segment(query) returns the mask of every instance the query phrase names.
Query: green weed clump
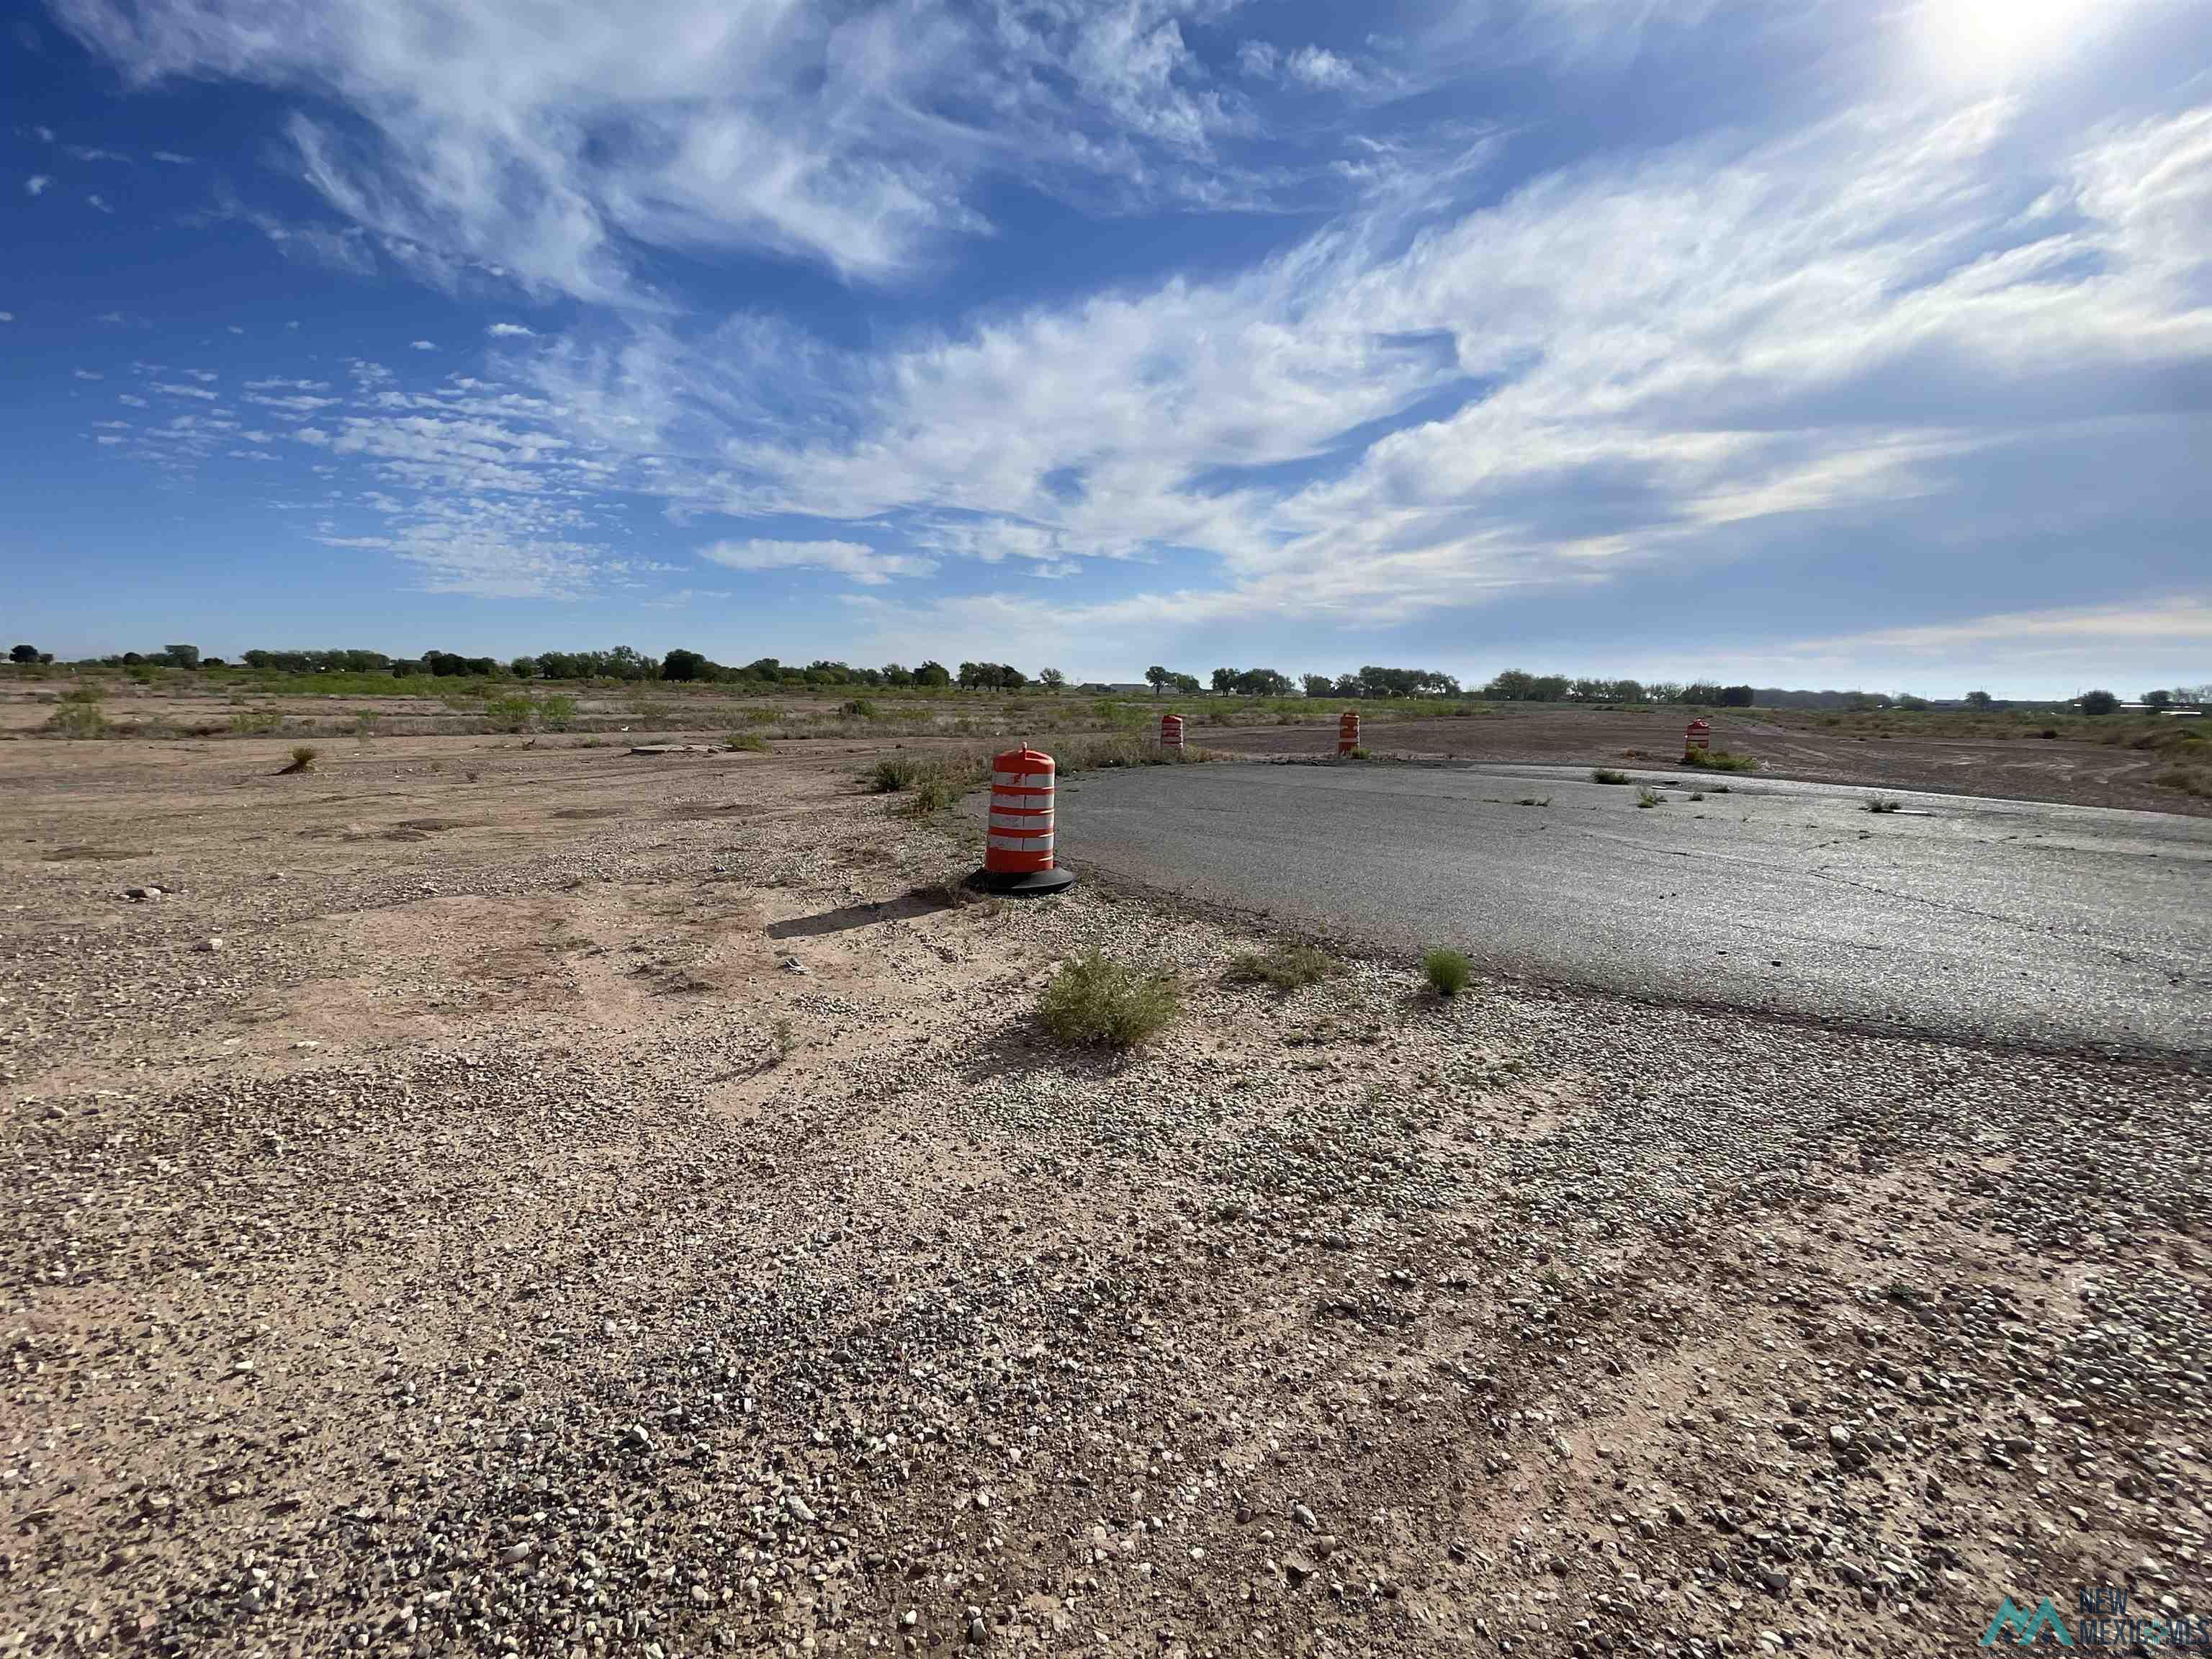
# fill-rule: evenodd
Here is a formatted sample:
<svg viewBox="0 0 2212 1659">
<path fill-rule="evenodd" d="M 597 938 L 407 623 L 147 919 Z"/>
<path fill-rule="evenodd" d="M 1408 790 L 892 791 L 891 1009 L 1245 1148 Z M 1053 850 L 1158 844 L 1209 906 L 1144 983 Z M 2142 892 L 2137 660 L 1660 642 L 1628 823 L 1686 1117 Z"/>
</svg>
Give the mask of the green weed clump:
<svg viewBox="0 0 2212 1659">
<path fill-rule="evenodd" d="M 1061 968 L 1041 993 L 1038 1007 L 1040 1021 L 1048 1034 L 1061 1045 L 1131 1048 L 1155 1036 L 1174 1019 L 1181 1008 L 1181 989 L 1172 972 L 1118 963 L 1093 950 Z"/>
<path fill-rule="evenodd" d="M 64 738 L 93 738 L 105 735 L 110 729 L 100 707 L 104 691 L 99 686 L 87 683 L 64 694 L 47 722 L 49 728 Z"/>
<path fill-rule="evenodd" d="M 1447 999 L 1455 997 L 1466 988 L 1472 978 L 1472 963 L 1462 952 L 1452 949 L 1439 947 L 1429 951 L 1423 957 L 1421 965 L 1425 978 L 1439 996 Z"/>
</svg>

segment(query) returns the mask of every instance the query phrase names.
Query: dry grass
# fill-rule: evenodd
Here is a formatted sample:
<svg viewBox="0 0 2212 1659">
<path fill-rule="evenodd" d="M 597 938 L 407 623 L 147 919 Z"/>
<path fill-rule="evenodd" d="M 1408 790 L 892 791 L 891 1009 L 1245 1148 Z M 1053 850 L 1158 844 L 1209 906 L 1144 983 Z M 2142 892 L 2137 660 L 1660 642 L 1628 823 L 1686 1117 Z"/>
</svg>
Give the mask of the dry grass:
<svg viewBox="0 0 2212 1659">
<path fill-rule="evenodd" d="M 1308 945 L 1281 945 L 1266 953 L 1247 952 L 1234 957 L 1224 976 L 1232 983 L 1266 983 L 1287 992 L 1315 983 L 1335 970 L 1337 963 L 1327 952 Z"/>
</svg>

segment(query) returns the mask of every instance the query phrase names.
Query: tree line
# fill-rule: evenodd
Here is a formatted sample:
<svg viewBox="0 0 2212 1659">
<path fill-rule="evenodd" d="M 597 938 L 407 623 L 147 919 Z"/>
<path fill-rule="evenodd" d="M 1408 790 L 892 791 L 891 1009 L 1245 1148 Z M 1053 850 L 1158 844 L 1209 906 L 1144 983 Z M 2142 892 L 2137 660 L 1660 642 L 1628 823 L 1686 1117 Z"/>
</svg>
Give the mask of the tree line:
<svg viewBox="0 0 2212 1659">
<path fill-rule="evenodd" d="M 665 682 L 1017 690 L 1032 686 L 1056 692 L 1070 684 L 1062 671 L 1048 666 L 1032 676 L 1003 663 L 963 661 L 952 669 L 938 661 L 862 668 L 830 659 L 791 665 L 767 656 L 740 665 L 721 665 L 697 651 L 678 647 L 658 658 L 623 645 L 608 649 L 525 654 L 508 660 L 433 650 L 409 659 L 358 648 L 245 651 L 238 665 L 258 672 L 299 674 L 337 673 L 568 681 Z M 1272 668 L 1215 668 L 1205 683 L 1195 675 L 1153 664 L 1142 677 L 1155 694 L 1241 696 L 1322 699 L 1475 698 L 1492 702 L 1650 704 L 1832 710 L 1925 709 L 1929 701 L 1905 692 L 1804 689 L 1540 674 L 1512 668 L 1472 689 L 1441 671 L 1368 665 L 1353 673 L 1288 675 Z M 221 668 L 232 665 L 188 644 L 170 644 L 154 653 L 126 652 L 88 660 L 82 665 Z M 2151 709 L 2212 703 L 2212 684 L 2147 690 L 2139 700 Z M 2099 688 L 2070 700 L 2085 714 L 2106 714 L 2121 706 L 2117 694 Z M 1963 699 L 1973 709 L 2056 707 L 2065 700 L 2005 703 L 1984 690 Z M 18 665 L 54 663 L 54 653 L 20 642 L 9 656 Z M 1112 688 L 1094 682 L 1079 689 L 1102 693 Z"/>
</svg>

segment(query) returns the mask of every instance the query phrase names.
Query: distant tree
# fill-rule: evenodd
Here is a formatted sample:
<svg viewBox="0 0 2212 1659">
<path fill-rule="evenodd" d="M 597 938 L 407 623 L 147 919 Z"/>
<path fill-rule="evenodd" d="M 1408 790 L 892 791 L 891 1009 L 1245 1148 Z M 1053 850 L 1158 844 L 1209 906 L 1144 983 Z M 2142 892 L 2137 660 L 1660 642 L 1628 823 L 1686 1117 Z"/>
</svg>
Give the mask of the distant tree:
<svg viewBox="0 0 2212 1659">
<path fill-rule="evenodd" d="M 2119 698 L 2109 690 L 2097 689 L 2083 692 L 2076 701 L 2082 714 L 2091 716 L 2100 717 L 2110 714 L 2118 707 Z"/>
<path fill-rule="evenodd" d="M 678 647 L 667 653 L 662 660 L 660 676 L 664 681 L 689 682 L 702 679 L 708 661 L 702 653 Z"/>
<path fill-rule="evenodd" d="M 943 688 L 950 684 L 951 675 L 941 663 L 932 660 L 927 660 L 914 671 L 914 682 L 919 687 Z"/>
<path fill-rule="evenodd" d="M 1990 693 L 1984 690 L 1978 690 L 1967 692 L 1965 700 L 1969 707 L 1978 711 L 1987 711 L 1993 708 L 1995 700 Z"/>
<path fill-rule="evenodd" d="M 27 644 L 16 644 L 10 651 L 10 660 L 17 664 L 29 664 L 38 661 L 40 653 L 35 647 Z"/>
<path fill-rule="evenodd" d="M 1316 673 L 1304 673 L 1300 678 L 1300 683 L 1304 695 L 1310 698 L 1328 698 L 1333 691 L 1334 683 L 1328 675 Z"/>
<path fill-rule="evenodd" d="M 1237 672 L 1230 667 L 1218 667 L 1212 672 L 1210 679 L 1211 690 L 1217 694 L 1228 694 L 1236 689 Z"/>
<path fill-rule="evenodd" d="M 163 656 L 170 665 L 181 669 L 196 669 L 198 665 L 201 654 L 198 647 L 187 644 L 173 644 L 164 646 Z"/>
<path fill-rule="evenodd" d="M 2154 690 L 2142 693 L 2141 700 L 2148 708 L 2156 710 L 2162 710 L 2172 706 L 2175 700 L 2172 691 L 2166 690 Z"/>
<path fill-rule="evenodd" d="M 1040 671 L 1037 677 L 1038 683 L 1048 691 L 1056 693 L 1067 683 L 1064 672 L 1058 668 L 1048 667 Z"/>
<path fill-rule="evenodd" d="M 1152 686 L 1157 697 L 1172 683 L 1175 678 L 1168 669 L 1162 665 L 1156 665 L 1146 668 L 1144 677 L 1146 683 Z"/>
</svg>

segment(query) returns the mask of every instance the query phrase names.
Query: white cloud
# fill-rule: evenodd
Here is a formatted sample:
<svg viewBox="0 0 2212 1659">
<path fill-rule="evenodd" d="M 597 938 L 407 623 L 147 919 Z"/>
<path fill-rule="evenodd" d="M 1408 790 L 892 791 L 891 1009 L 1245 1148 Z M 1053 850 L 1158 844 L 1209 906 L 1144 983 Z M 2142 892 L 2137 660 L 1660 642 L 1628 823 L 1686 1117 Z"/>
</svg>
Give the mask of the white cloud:
<svg viewBox="0 0 2212 1659">
<path fill-rule="evenodd" d="M 544 8 L 528 0 L 329 0 L 310 27 L 272 27 L 256 0 L 57 0 L 63 23 L 135 79 L 228 76 L 335 98 L 360 118 L 356 130 L 295 116 L 289 134 L 303 173 L 329 202 L 363 229 L 444 258 L 498 266 L 529 288 L 654 305 L 632 278 L 626 245 L 764 250 L 821 262 L 849 278 L 878 280 L 913 267 L 942 234 L 980 225 L 965 196 L 978 178 L 995 172 L 1064 191 L 1107 187 L 1149 200 L 1191 199 L 1222 187 L 1215 142 L 1249 120 L 1189 49 L 1184 25 L 1214 19 L 1221 0 L 992 0 L 959 9 L 881 0 L 830 9 L 770 0 L 643 0 L 617 15 L 592 7 Z"/>
<path fill-rule="evenodd" d="M 896 577 L 928 575 L 937 568 L 935 562 L 926 557 L 884 553 L 866 544 L 843 540 L 798 541 L 757 539 L 719 542 L 700 550 L 700 557 L 730 568 L 753 571 L 804 568 L 818 569 L 842 574 L 866 586 L 878 586 Z"/>
<path fill-rule="evenodd" d="M 1047 307 L 872 355 L 842 353 L 750 318 L 700 338 L 644 324 L 619 350 L 554 349 L 531 371 L 579 429 L 623 455 L 655 458 L 639 482 L 687 508 L 875 525 L 934 556 L 1033 560 L 1212 555 L 1228 586 L 1208 603 L 1232 612 L 1395 621 L 1533 586 L 1594 582 L 1656 559 L 1688 557 L 1729 526 L 1940 495 L 1963 459 L 2037 426 L 2039 406 L 2131 408 L 2168 366 L 2211 359 L 2212 110 L 2095 133 L 2052 173 L 2065 213 L 2021 220 L 2006 106 L 1929 112 L 1862 112 L 1765 146 L 1731 137 L 1539 178 L 1492 206 L 1405 222 L 1390 203 L 1243 276 Z"/>
<path fill-rule="evenodd" d="M 525 325 L 505 322 L 491 324 L 485 331 L 489 336 L 495 338 L 521 337 L 535 337 L 535 331 Z"/>
<path fill-rule="evenodd" d="M 33 174 L 26 179 L 24 187 L 29 196 L 35 198 L 42 194 L 53 182 L 51 175 Z"/>
</svg>

